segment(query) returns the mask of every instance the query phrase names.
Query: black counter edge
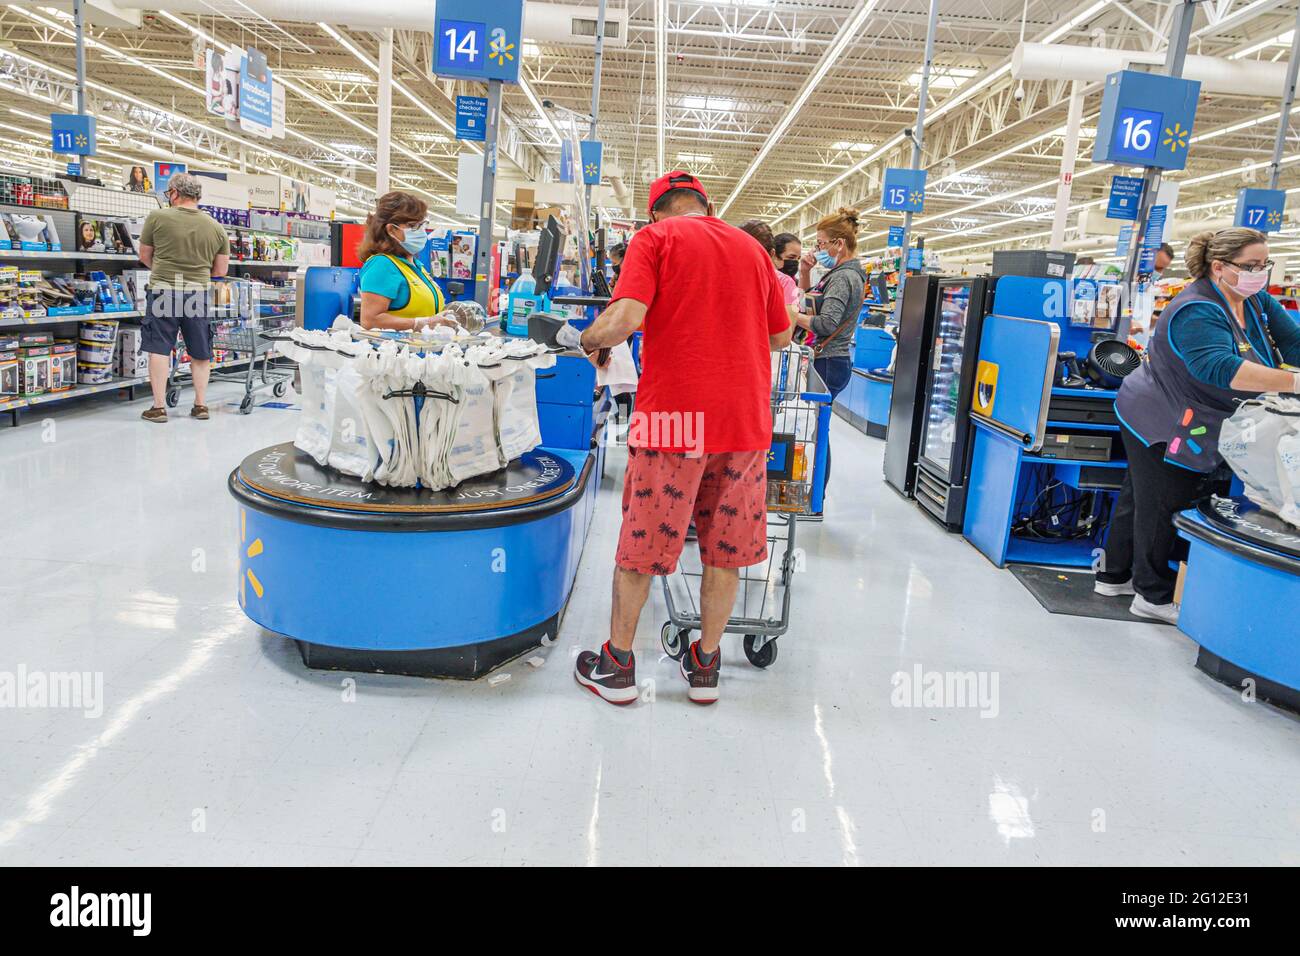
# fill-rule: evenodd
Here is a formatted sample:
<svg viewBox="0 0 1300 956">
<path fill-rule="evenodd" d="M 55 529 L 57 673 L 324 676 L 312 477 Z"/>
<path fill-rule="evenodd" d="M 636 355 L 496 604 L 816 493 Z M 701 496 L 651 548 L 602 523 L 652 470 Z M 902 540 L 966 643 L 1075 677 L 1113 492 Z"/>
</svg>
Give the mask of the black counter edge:
<svg viewBox="0 0 1300 956">
<path fill-rule="evenodd" d="M 1300 576 L 1300 560 L 1295 559 L 1248 543 L 1224 532 L 1179 514 L 1174 517 L 1174 526 L 1190 535 L 1222 549 L 1236 556 L 1294 575 Z"/>
<path fill-rule="evenodd" d="M 1240 691 L 1247 678 L 1255 683 L 1255 697 L 1300 714 L 1300 691 L 1247 670 L 1219 656 L 1202 645 L 1199 649 L 1196 665 L 1199 670 L 1235 691 Z"/>
<path fill-rule="evenodd" d="M 234 468 L 227 479 L 228 490 L 237 501 L 259 512 L 297 523 L 342 530 L 393 532 L 464 531 L 510 526 L 551 516 L 572 507 L 584 495 L 596 455 L 589 451 L 582 469 L 569 489 L 554 498 L 506 509 L 430 514 L 415 514 L 388 512 L 352 512 L 333 510 L 271 498 L 243 484 L 239 479 L 239 467 Z"/>
</svg>

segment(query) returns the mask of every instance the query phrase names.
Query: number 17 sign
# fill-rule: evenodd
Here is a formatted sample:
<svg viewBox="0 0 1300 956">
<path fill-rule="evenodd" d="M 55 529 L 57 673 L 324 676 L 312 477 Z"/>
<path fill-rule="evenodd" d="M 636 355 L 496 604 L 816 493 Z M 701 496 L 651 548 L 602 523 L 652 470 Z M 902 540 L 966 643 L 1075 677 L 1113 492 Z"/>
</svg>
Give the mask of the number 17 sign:
<svg viewBox="0 0 1300 956">
<path fill-rule="evenodd" d="M 439 0 L 436 11 L 433 71 L 438 76 L 517 83 L 522 49 L 523 0 Z"/>
</svg>

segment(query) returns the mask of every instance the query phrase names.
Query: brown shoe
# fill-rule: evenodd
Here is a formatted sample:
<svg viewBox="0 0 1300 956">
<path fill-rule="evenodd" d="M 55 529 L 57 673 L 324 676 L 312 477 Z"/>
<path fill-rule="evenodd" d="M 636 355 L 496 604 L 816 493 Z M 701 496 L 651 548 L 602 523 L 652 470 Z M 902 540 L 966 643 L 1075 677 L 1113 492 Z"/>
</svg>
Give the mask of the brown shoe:
<svg viewBox="0 0 1300 956">
<path fill-rule="evenodd" d="M 192 407 L 190 414 L 192 418 L 203 420 L 209 420 L 209 411 L 207 405 L 197 405 L 197 404 Z"/>
<path fill-rule="evenodd" d="M 142 413 L 141 418 L 146 421 L 154 423 L 165 423 L 168 418 L 166 409 L 161 407 L 152 407 Z"/>
</svg>

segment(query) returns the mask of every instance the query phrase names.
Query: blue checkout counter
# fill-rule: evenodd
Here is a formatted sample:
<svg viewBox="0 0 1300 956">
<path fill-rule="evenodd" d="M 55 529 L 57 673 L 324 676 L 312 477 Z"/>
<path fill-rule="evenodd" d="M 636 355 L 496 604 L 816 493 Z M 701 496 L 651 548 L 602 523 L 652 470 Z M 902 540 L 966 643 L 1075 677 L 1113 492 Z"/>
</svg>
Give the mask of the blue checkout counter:
<svg viewBox="0 0 1300 956">
<path fill-rule="evenodd" d="M 992 309 L 982 328 L 973 412 L 975 439 L 963 535 L 998 567 L 1014 563 L 1090 568 L 1104 543 L 1105 529 L 1127 467 L 1113 406 L 1116 391 L 1102 388 L 1069 388 L 1056 385 L 1058 352 L 1072 351 L 1085 357 L 1091 345 L 1091 329 L 1071 325 L 1065 280 L 1003 276 L 998 279 Z M 1036 515 L 1044 516 L 1041 523 L 1026 520 Z"/>
<path fill-rule="evenodd" d="M 1300 711 L 1300 621 L 1294 611 L 1300 604 L 1300 531 L 1241 497 L 1212 499 L 1174 519 L 1180 534 L 1190 542 L 1178 628 L 1200 646 L 1196 665 L 1204 672 L 1242 692 L 1252 680 L 1255 696 Z"/>
<path fill-rule="evenodd" d="M 879 327 L 859 326 L 856 335 L 853 372 L 848 384 L 837 397 L 833 407 L 838 416 L 869 436 L 882 439 L 886 437 L 894 375 L 889 369 L 896 341 L 893 335 Z"/>
<path fill-rule="evenodd" d="M 247 615 L 262 627 L 294 639 L 307 667 L 471 679 L 555 639 L 576 575 L 604 467 L 605 447 L 595 439 L 607 409 L 595 398 L 595 370 L 582 355 L 562 353 L 553 368 L 538 373 L 537 397 L 543 445 L 497 472 L 440 492 L 371 485 L 321 466 L 286 442 L 253 452 L 229 475 L 228 488 L 238 507 L 240 603 Z M 305 320 L 309 327 L 327 327 L 337 314 L 351 315 L 350 298 L 355 269 L 308 269 Z"/>
</svg>

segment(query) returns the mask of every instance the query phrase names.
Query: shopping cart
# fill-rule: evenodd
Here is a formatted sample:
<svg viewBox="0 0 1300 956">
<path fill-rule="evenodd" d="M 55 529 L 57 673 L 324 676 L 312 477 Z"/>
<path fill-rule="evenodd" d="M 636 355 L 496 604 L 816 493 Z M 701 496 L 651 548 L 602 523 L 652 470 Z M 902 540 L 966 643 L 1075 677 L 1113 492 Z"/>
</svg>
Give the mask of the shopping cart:
<svg viewBox="0 0 1300 956">
<path fill-rule="evenodd" d="M 799 516 L 821 512 L 825 475 L 825 456 L 817 452 L 824 447 L 830 423 L 831 397 L 812 366 L 812 349 L 793 345 L 775 356 L 772 387 L 773 441 L 768 457 L 767 510 L 768 555 L 765 562 L 741 570 L 738 603 L 723 632 L 743 635 L 743 650 L 749 662 L 764 669 L 777 659 L 777 641 L 789 628 L 794 575 L 804 569 L 802 553 L 795 544 Z M 661 578 L 669 619 L 663 626 L 660 639 L 665 653 L 678 660 L 690 645 L 689 634 L 702 626 L 698 594 L 703 572 L 697 550 L 691 549 L 680 558 L 677 573 Z"/>
<path fill-rule="evenodd" d="M 255 393 L 268 389 L 279 399 L 286 394 L 294 372 L 294 364 L 273 355 L 274 342 L 268 335 L 293 324 L 292 316 L 280 315 L 260 316 L 261 305 L 242 288 L 220 292 L 221 286 L 215 286 L 209 298 L 208 312 L 214 352 L 234 353 L 232 357 L 213 362 L 210 380 L 243 383 L 244 391 L 239 407 L 241 414 L 250 414 Z M 172 368 L 165 396 L 168 407 L 176 407 L 182 387 L 192 382 L 192 376 L 177 363 Z"/>
</svg>

